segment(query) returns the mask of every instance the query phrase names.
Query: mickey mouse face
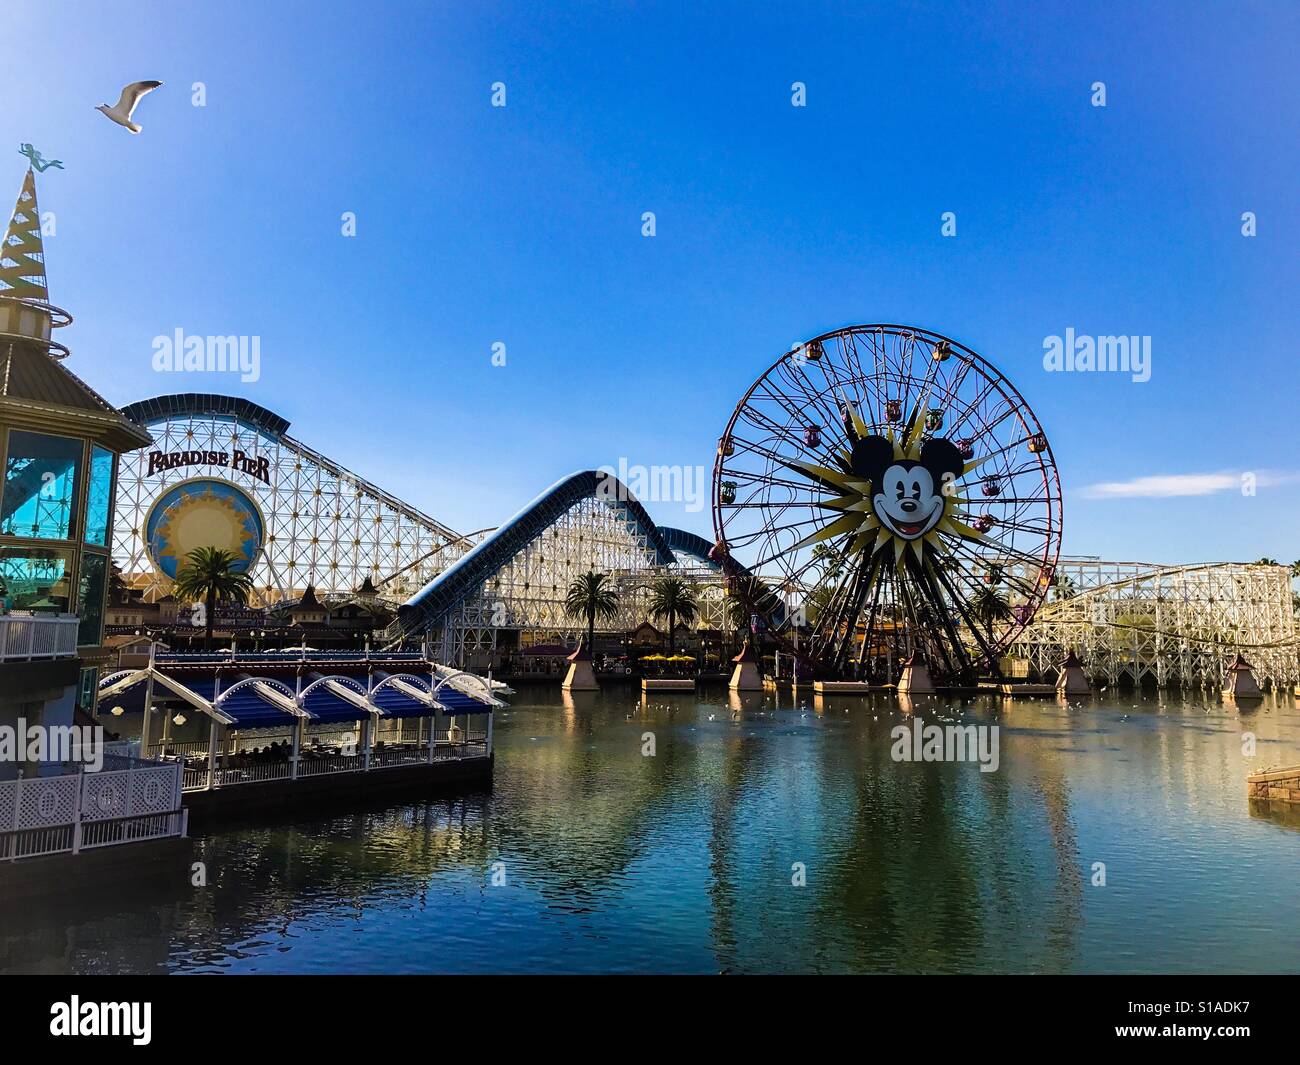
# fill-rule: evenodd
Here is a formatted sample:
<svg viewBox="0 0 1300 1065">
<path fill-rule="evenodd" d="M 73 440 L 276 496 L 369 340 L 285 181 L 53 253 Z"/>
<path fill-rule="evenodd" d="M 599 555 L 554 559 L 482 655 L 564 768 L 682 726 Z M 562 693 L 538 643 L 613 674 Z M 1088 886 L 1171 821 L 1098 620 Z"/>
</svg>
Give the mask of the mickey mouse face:
<svg viewBox="0 0 1300 1065">
<path fill-rule="evenodd" d="M 944 515 L 947 498 L 944 491 L 946 483 L 963 472 L 964 463 L 959 450 L 948 440 L 932 438 L 923 445 L 919 460 L 894 458 L 893 445 L 883 437 L 869 436 L 853 444 L 852 465 L 855 473 L 870 480 L 873 488 L 872 507 L 881 524 L 893 534 L 905 540 L 917 540 L 934 528 Z"/>
<path fill-rule="evenodd" d="M 945 500 L 941 484 L 937 484 L 931 472 L 917 462 L 904 460 L 889 466 L 873 485 L 877 489 L 872 498 L 873 509 L 882 524 L 897 536 L 907 540 L 917 539 L 933 528 L 943 516 Z"/>
</svg>

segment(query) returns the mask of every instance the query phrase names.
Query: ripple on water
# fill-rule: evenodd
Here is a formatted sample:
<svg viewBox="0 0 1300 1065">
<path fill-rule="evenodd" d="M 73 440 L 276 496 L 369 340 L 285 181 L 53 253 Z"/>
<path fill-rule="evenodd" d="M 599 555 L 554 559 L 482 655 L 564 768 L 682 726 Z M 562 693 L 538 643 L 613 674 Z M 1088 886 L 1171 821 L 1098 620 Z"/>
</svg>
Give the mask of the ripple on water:
<svg viewBox="0 0 1300 1065">
<path fill-rule="evenodd" d="M 1251 815 L 1243 778 L 1258 763 L 1300 762 L 1300 715 L 1284 702 L 1244 718 L 1214 702 L 1107 698 L 1068 711 L 1051 702 L 940 701 L 904 716 L 884 697 L 830 698 L 816 706 L 766 696 L 735 713 L 727 695 L 670 699 L 647 707 L 629 689 L 566 702 L 557 691 L 525 691 L 498 721 L 496 779 L 490 791 L 299 821 L 237 828 L 194 842 L 195 856 L 210 868 L 210 886 L 161 885 L 130 895 L 99 893 L 68 906 L 38 904 L 20 916 L 0 916 L 0 970 L 232 972 L 660 972 L 1296 971 L 1300 962 L 1292 931 L 1300 925 L 1300 893 L 1277 889 L 1300 878 L 1300 819 Z M 893 761 L 891 728 L 911 722 L 1000 725 L 999 768 Z M 1254 762 L 1243 758 L 1241 733 L 1254 732 L 1261 752 Z M 654 756 L 642 754 L 645 732 L 655 736 Z"/>
</svg>

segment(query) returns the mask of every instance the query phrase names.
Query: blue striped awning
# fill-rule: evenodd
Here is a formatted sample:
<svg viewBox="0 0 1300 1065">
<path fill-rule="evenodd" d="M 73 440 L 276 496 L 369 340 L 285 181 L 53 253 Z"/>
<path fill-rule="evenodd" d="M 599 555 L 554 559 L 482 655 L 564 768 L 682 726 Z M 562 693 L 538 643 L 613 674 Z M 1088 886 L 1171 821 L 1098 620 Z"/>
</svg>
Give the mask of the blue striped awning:
<svg viewBox="0 0 1300 1065">
<path fill-rule="evenodd" d="M 114 695 L 103 698 L 99 704 L 99 715 L 111 714 L 112 709 L 120 706 L 125 713 L 143 713 L 147 684 L 143 679 Z M 108 686 L 101 684 L 101 688 Z"/>
<path fill-rule="evenodd" d="M 175 673 L 171 671 L 163 670 L 163 674 L 170 680 L 181 685 L 208 702 L 212 702 L 217 689 L 215 677 L 191 673 Z M 222 687 L 228 688 L 234 685 L 235 680 L 227 679 Z M 159 695 L 161 691 L 158 685 L 155 685 L 155 695 Z"/>
<path fill-rule="evenodd" d="M 449 683 L 441 687 L 434 696 L 436 700 L 443 704 L 449 714 L 457 715 L 490 712 L 491 708 L 488 704 L 453 688 Z"/>
<path fill-rule="evenodd" d="M 142 676 L 137 682 L 113 695 L 101 698 L 99 714 L 111 713 L 112 709 L 120 706 L 126 713 L 143 713 L 148 683 L 147 678 Z M 184 687 L 208 702 L 212 702 L 215 685 L 213 677 L 176 675 L 169 672 L 163 672 L 168 679 Z M 155 683 L 154 690 L 155 703 L 161 699 L 179 699 L 177 695 L 164 685 Z M 104 689 L 117 682 L 110 679 L 110 684 L 101 683 L 99 688 Z"/>
<path fill-rule="evenodd" d="M 217 708 L 235 720 L 231 727 L 237 729 L 280 727 L 288 727 L 298 720 L 294 716 L 258 693 L 254 686 L 248 686 L 215 704 Z"/>
<path fill-rule="evenodd" d="M 408 694 L 391 686 L 386 686 L 371 692 L 371 700 L 383 709 L 386 716 L 398 718 L 432 716 L 434 712 L 433 708 Z"/>
<path fill-rule="evenodd" d="M 303 705 L 311 714 L 314 720 L 324 723 L 353 722 L 367 717 L 369 712 L 356 706 L 341 696 L 322 685 L 313 689 L 306 695 Z"/>
</svg>

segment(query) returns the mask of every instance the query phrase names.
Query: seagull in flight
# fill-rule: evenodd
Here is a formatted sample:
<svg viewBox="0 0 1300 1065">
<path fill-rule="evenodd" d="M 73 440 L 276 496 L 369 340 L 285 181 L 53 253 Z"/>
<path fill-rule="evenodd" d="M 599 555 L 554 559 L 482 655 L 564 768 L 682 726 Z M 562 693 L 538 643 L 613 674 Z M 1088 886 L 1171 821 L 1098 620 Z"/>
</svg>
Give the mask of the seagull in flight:
<svg viewBox="0 0 1300 1065">
<path fill-rule="evenodd" d="M 116 104 L 110 107 L 106 104 L 98 105 L 96 109 L 116 123 L 127 128 L 133 135 L 141 132 L 142 127 L 131 121 L 131 117 L 142 97 L 162 85 L 162 81 L 146 80 L 132 83 L 124 87 Z"/>
</svg>

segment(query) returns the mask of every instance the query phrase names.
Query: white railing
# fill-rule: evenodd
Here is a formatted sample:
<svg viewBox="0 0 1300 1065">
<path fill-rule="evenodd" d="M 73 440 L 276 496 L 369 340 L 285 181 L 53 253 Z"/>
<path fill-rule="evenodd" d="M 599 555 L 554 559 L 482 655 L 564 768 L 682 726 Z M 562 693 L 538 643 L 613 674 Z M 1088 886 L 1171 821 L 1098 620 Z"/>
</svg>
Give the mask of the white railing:
<svg viewBox="0 0 1300 1065">
<path fill-rule="evenodd" d="M 377 748 L 371 752 L 370 763 L 371 769 L 406 765 L 428 763 L 429 755 L 427 744 L 419 747 L 413 745 L 399 748 L 389 747 Z"/>
<path fill-rule="evenodd" d="M 184 836 L 187 830 L 188 810 L 183 809 L 157 814 L 148 814 L 136 817 L 84 823 L 79 848 L 87 849 L 125 843 Z"/>
<path fill-rule="evenodd" d="M 11 614 L 0 614 L 0 661 L 45 658 L 70 657 L 76 655 L 79 620 L 76 615 L 62 614 Z"/>
<path fill-rule="evenodd" d="M 149 745 L 149 758 L 160 758 L 178 755 L 201 755 L 206 757 L 209 750 L 209 740 L 204 740 L 180 742 L 169 741 L 165 743 L 161 742 L 154 742 Z"/>
<path fill-rule="evenodd" d="M 312 756 L 303 756 L 300 760 L 297 776 L 302 777 L 359 771 L 365 767 L 361 754 L 353 756 L 330 755 Z"/>
<path fill-rule="evenodd" d="M 458 741 L 438 743 L 431 758 L 428 744 L 384 745 L 371 750 L 368 766 L 363 752 L 359 749 L 353 754 L 305 749 L 300 755 L 296 778 L 376 770 L 487 756 L 488 750 L 485 735 L 477 733 Z M 222 787 L 295 778 L 290 760 L 232 766 L 224 766 L 219 755 L 211 786 Z M 182 770 L 182 786 L 185 793 L 209 788 L 209 772 L 205 761 L 191 759 Z"/>
<path fill-rule="evenodd" d="M 287 779 L 290 775 L 290 767 L 288 762 L 270 762 L 268 763 L 251 763 L 246 765 L 217 768 L 215 775 L 215 783 L 220 786 L 230 786 L 249 783 L 261 783 L 274 780 Z"/>
<path fill-rule="evenodd" d="M 93 772 L 84 772 L 0 782 L 0 861 L 66 852 L 77 853 L 83 848 L 185 835 L 187 813 L 181 808 L 182 768 L 179 763 L 158 764 L 142 762 L 128 768 Z"/>
</svg>

